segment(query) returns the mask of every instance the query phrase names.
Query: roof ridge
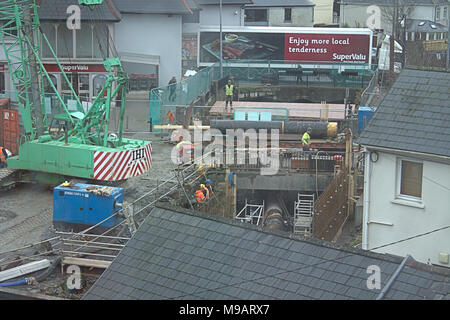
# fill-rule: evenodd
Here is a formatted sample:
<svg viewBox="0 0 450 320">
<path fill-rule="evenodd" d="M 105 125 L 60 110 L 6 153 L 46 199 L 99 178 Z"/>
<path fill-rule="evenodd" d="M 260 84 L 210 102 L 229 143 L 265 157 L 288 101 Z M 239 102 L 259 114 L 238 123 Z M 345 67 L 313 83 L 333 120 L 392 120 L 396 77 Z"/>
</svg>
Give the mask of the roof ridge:
<svg viewBox="0 0 450 320">
<path fill-rule="evenodd" d="M 422 71 L 437 72 L 450 73 L 450 70 L 445 69 L 447 68 L 439 67 L 434 67 L 420 66 L 410 65 L 404 68 L 407 70 L 415 70 Z"/>
<path fill-rule="evenodd" d="M 401 263 L 404 257 L 394 255 L 386 253 L 380 253 L 363 249 L 344 246 L 336 244 L 319 239 L 306 237 L 299 235 L 294 235 L 290 232 L 278 230 L 267 229 L 250 224 L 239 222 L 228 218 L 217 216 L 203 212 L 193 210 L 184 208 L 161 202 L 157 202 L 154 207 L 174 212 L 215 221 L 242 228 L 265 233 L 272 235 L 279 236 L 288 239 L 305 242 L 310 244 L 341 251 L 376 259 L 399 264 Z M 406 264 L 412 268 L 443 275 L 450 276 L 450 268 L 448 268 L 423 263 L 416 260 L 411 256 Z"/>
<path fill-rule="evenodd" d="M 113 15 L 119 20 L 123 20 L 122 19 L 120 12 L 114 3 L 110 0 L 106 0 L 106 5 L 107 3 L 108 8 Z"/>
</svg>

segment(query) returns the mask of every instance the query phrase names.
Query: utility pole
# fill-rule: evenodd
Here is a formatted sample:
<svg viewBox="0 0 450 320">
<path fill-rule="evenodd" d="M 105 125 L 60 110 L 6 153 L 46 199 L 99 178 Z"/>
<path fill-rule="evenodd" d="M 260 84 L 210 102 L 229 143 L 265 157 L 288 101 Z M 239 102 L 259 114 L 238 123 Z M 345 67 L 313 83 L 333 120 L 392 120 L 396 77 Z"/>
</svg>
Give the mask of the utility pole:
<svg viewBox="0 0 450 320">
<path fill-rule="evenodd" d="M 220 0 L 220 37 L 220 77 L 222 80 L 223 76 L 223 52 L 222 27 L 222 0 Z"/>
<path fill-rule="evenodd" d="M 392 85 L 394 81 L 394 77 L 395 73 L 394 71 L 395 51 L 395 37 L 396 33 L 397 15 L 397 8 L 398 0 L 394 0 L 393 16 L 392 27 L 392 33 L 390 39 L 390 60 L 389 81 L 390 85 Z"/>
<path fill-rule="evenodd" d="M 402 38 L 403 46 L 402 51 L 403 61 L 403 68 L 407 67 L 406 66 L 406 45 L 407 47 L 406 38 L 406 18 L 407 20 L 406 14 L 403 14 L 402 17 Z"/>
<path fill-rule="evenodd" d="M 450 70 L 450 18 L 447 19 L 448 28 L 447 39 L 447 52 L 446 69 L 449 70 Z M 449 16 L 450 13 L 446 14 L 449 15 L 446 17 L 450 17 Z"/>
</svg>

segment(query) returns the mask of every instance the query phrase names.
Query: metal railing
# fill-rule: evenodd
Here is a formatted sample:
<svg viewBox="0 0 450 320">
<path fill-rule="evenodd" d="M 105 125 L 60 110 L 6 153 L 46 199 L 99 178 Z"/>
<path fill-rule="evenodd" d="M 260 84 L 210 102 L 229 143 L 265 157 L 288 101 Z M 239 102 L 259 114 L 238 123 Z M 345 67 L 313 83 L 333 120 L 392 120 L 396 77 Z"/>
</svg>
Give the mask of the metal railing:
<svg viewBox="0 0 450 320">
<path fill-rule="evenodd" d="M 334 172 L 338 166 L 338 168 L 342 168 L 344 164 L 345 154 L 344 152 L 327 152 L 321 151 L 320 153 L 312 151 L 298 151 L 278 150 L 278 158 L 277 156 L 279 170 L 285 170 L 300 172 Z M 274 165 L 275 164 L 270 162 L 262 163 L 260 155 L 257 151 L 252 151 L 249 149 L 242 150 L 236 150 L 227 156 L 226 152 L 224 152 L 216 158 L 218 161 L 210 164 L 217 165 L 223 165 L 229 167 L 234 170 L 248 170 L 266 168 Z M 274 161 L 270 154 L 268 156 L 268 161 Z M 214 159 L 214 153 L 212 157 Z M 270 148 L 268 150 L 270 153 Z"/>
<path fill-rule="evenodd" d="M 177 83 L 152 89 L 150 93 L 149 111 L 149 120 L 156 125 L 175 124 L 172 115 L 176 115 L 176 107 L 188 105 L 200 96 L 205 96 L 212 90 L 221 90 L 226 78 L 232 78 L 235 85 L 244 86 L 279 85 L 300 85 L 306 87 L 331 87 L 354 88 L 363 88 L 367 86 L 372 78 L 376 66 L 370 66 L 366 64 L 352 63 L 330 64 L 309 64 L 298 61 L 270 60 L 240 60 L 238 61 L 223 61 L 223 68 L 224 80 L 220 78 L 220 64 L 216 63 L 199 71 L 191 77 L 183 79 Z M 298 74 L 298 65 L 302 65 L 302 75 Z M 214 81 L 218 81 L 219 86 L 213 86 Z"/>
<path fill-rule="evenodd" d="M 92 234 L 57 231 L 55 232 L 60 236 L 61 242 L 61 254 L 65 257 L 88 258 L 103 261 L 112 261 L 124 247 L 126 243 L 130 238 L 128 237 L 112 236 Z"/>
</svg>

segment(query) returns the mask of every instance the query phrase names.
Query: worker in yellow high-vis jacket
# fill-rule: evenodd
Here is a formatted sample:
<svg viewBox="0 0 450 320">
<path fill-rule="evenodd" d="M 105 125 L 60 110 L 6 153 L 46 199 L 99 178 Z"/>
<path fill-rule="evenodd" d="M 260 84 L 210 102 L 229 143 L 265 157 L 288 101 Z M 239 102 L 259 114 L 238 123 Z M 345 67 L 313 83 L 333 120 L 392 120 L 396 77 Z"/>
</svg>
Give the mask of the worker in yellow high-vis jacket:
<svg viewBox="0 0 450 320">
<path fill-rule="evenodd" d="M 312 129 L 311 128 L 307 128 L 307 131 L 303 134 L 302 139 L 302 143 L 303 151 L 309 151 L 310 149 L 310 137 Z"/>
<path fill-rule="evenodd" d="M 228 80 L 228 82 L 225 86 L 226 103 L 225 112 L 226 112 L 228 107 L 228 103 L 230 103 L 230 110 L 233 111 L 233 108 L 232 103 L 234 91 L 234 87 L 231 80 Z"/>
</svg>

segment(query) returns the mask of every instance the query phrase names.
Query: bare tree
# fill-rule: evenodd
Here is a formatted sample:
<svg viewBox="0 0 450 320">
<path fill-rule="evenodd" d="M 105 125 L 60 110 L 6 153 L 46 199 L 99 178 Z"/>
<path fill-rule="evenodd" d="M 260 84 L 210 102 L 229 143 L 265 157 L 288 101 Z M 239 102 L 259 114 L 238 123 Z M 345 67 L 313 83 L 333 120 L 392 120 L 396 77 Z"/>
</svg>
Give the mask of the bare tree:
<svg viewBox="0 0 450 320">
<path fill-rule="evenodd" d="M 394 24 L 394 19 L 397 21 L 396 30 L 394 37 L 397 38 L 400 33 L 398 27 L 398 22 L 404 17 L 405 19 L 409 17 L 416 6 L 415 1 L 411 0 L 393 0 L 391 5 L 385 5 L 380 7 L 380 9 L 383 21 L 388 25 L 393 26 Z M 392 27 L 390 32 L 393 32 Z"/>
</svg>

